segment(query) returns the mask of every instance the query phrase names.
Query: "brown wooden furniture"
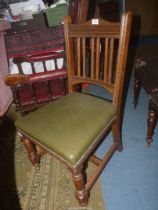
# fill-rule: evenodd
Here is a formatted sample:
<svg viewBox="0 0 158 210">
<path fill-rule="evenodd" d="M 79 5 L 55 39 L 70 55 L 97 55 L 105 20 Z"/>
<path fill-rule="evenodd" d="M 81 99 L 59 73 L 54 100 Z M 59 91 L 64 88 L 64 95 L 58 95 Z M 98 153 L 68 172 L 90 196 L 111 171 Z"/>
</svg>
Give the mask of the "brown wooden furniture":
<svg viewBox="0 0 158 210">
<path fill-rule="evenodd" d="M 24 114 L 41 106 L 49 102 L 59 98 L 66 94 L 67 94 L 67 77 L 64 48 L 64 25 L 58 25 L 53 27 L 46 27 L 42 29 L 36 30 L 32 30 L 28 31 L 28 29 L 22 33 L 16 32 L 17 33 L 10 32 L 6 32 L 5 38 L 6 42 L 6 46 L 8 58 L 13 58 L 14 63 L 18 65 L 19 71 L 19 75 L 8 75 L 5 79 L 5 83 L 10 86 L 13 94 L 13 101 L 16 106 L 16 110 Z M 89 1 L 85 0 L 79 0 L 70 1 L 70 0 L 66 3 L 68 4 L 67 13 L 72 16 L 73 22 L 83 22 L 83 20 L 87 20 L 88 13 Z M 22 68 L 23 62 L 27 62 L 31 63 L 32 71 L 32 75 L 20 75 L 25 73 Z M 55 71 L 46 71 L 46 62 L 49 60 L 53 60 L 55 63 Z M 43 62 L 43 73 L 36 73 L 35 62 Z M 62 58 L 64 59 L 64 65 L 59 69 L 57 65 L 57 60 Z"/>
<path fill-rule="evenodd" d="M 65 18 L 65 36 L 68 78 L 69 94 L 56 101 L 45 106 L 31 113 L 16 121 L 16 126 L 29 155 L 29 157 L 33 165 L 38 164 L 41 156 L 47 151 L 66 165 L 68 169 L 72 172 L 72 176 L 76 190 L 75 195 L 81 206 L 86 206 L 88 202 L 89 194 L 92 187 L 106 165 L 116 150 L 122 150 L 121 131 L 122 98 L 129 38 L 132 18 L 132 14 L 130 12 L 122 15 L 122 21 L 115 23 L 108 22 L 101 19 L 95 19 L 79 24 L 72 24 L 70 16 Z M 95 84 L 101 86 L 111 93 L 112 101 L 88 94 L 80 92 L 80 85 L 83 83 Z M 114 141 L 102 160 L 95 156 L 94 154 L 98 146 L 102 141 L 105 136 L 112 128 Z M 88 160 L 92 161 L 97 166 L 94 173 L 88 181 L 86 181 L 85 170 Z M 37 144 L 40 149 L 35 149 Z"/>
<path fill-rule="evenodd" d="M 153 91 L 150 96 L 149 99 L 150 97 L 149 105 L 148 118 L 147 122 L 148 126 L 147 135 L 147 142 L 150 146 L 150 144 L 153 140 L 154 131 L 156 123 L 157 123 L 158 111 L 158 91 Z"/>
<path fill-rule="evenodd" d="M 135 75 L 134 84 L 134 106 L 137 107 L 140 90 L 142 85 L 143 87 L 149 96 L 154 94 L 154 97 L 152 95 L 151 99 L 152 97 L 152 100 L 149 100 L 149 108 L 147 124 L 147 135 L 146 140 L 149 145 L 153 140 L 154 129 L 156 121 L 156 112 L 157 108 L 155 106 L 156 103 L 154 102 L 154 103 L 152 102 L 155 97 L 155 93 L 157 93 L 158 89 L 158 80 L 157 65 L 158 63 L 156 59 L 154 59 L 150 61 L 150 63 L 145 65 L 141 67 L 135 68 L 134 77 Z"/>
<path fill-rule="evenodd" d="M 53 101 L 68 93 L 67 86 L 67 72 L 65 64 L 65 55 L 64 51 L 56 52 L 58 51 L 53 51 L 48 53 L 35 55 L 36 56 L 30 56 L 20 57 L 14 58 L 14 62 L 17 66 L 20 74 L 11 74 L 5 77 L 5 83 L 11 88 L 13 95 L 14 103 L 16 106 L 16 110 L 23 114 L 28 113 L 28 112 L 37 108 L 51 101 Z M 32 71 L 31 74 L 24 74 L 23 70 L 28 70 L 21 65 L 26 62 L 31 64 L 26 68 L 30 67 Z M 54 70 L 47 71 L 47 65 L 46 65 L 49 60 L 54 63 Z M 37 64 L 41 64 L 39 70 L 43 70 L 40 72 L 36 72 L 35 64 Z M 58 60 L 63 59 L 63 65 L 61 66 L 58 65 Z"/>
<path fill-rule="evenodd" d="M 158 91 L 153 91 L 155 92 L 152 92 L 150 96 L 150 100 L 149 119 L 148 121 L 152 123 L 151 127 L 153 126 L 154 128 L 157 120 L 158 108 Z"/>
</svg>

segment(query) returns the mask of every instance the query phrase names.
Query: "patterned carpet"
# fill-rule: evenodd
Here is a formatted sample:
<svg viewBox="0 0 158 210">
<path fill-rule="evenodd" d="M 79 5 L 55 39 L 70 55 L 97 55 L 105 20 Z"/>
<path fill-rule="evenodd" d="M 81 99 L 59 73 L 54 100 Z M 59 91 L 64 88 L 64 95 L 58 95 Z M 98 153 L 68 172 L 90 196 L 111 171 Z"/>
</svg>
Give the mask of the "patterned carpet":
<svg viewBox="0 0 158 210">
<path fill-rule="evenodd" d="M 71 178 L 69 173 L 67 173 L 67 169 L 60 164 L 50 156 L 46 155 L 41 162 L 40 168 L 37 172 L 33 167 L 28 183 L 27 195 L 23 197 L 21 204 L 22 208 L 28 210 L 32 209 L 45 210 L 61 210 L 78 209 L 80 208 L 76 200 L 73 196 L 73 186 L 71 182 Z M 89 204 L 85 210 L 105 210 L 104 205 L 102 200 L 102 196 L 101 192 L 100 183 L 97 183 L 92 191 L 90 199 Z M 92 167 L 88 170 L 91 171 Z"/>
<path fill-rule="evenodd" d="M 3 177 L 0 182 L 0 209 L 7 210 L 74 210 L 78 209 L 93 210 L 105 210 L 100 181 L 96 183 L 91 193 L 89 204 L 86 208 L 81 208 L 78 203 L 74 197 L 74 189 L 73 185 L 71 181 L 71 175 L 64 166 L 54 159 L 48 154 L 42 157 L 40 167 L 37 171 L 31 164 L 28 159 L 28 157 L 24 148 L 17 137 L 14 125 L 14 122 L 7 119 L 0 123 L 0 131 L 2 135 L 0 147 L 0 176 Z M 92 172 L 94 166 L 90 165 L 88 167 L 88 175 Z"/>
</svg>

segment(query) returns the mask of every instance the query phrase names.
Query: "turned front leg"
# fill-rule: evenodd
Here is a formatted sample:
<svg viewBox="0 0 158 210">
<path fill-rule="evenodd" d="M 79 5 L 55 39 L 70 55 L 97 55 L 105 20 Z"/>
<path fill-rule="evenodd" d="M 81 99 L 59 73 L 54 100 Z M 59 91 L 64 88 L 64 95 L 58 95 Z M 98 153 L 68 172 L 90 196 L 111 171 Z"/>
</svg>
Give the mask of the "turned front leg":
<svg viewBox="0 0 158 210">
<path fill-rule="evenodd" d="M 76 190 L 75 195 L 81 206 L 86 206 L 88 204 L 88 200 L 89 196 L 88 192 L 86 191 L 84 179 L 84 175 L 82 173 L 82 169 L 77 169 L 79 170 L 74 170 L 72 173 L 73 181 L 76 188 Z"/>
<path fill-rule="evenodd" d="M 21 140 L 25 147 L 27 151 L 28 155 L 28 156 L 30 160 L 33 165 L 39 165 L 40 161 L 40 157 L 37 155 L 36 146 L 34 143 L 25 137 L 22 137 Z"/>
</svg>

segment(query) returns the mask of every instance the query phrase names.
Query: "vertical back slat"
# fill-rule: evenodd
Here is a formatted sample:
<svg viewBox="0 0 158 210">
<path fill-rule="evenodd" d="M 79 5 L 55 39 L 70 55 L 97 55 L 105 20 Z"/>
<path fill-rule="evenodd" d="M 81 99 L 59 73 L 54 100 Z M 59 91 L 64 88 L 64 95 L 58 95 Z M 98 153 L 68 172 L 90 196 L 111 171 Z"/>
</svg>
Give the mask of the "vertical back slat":
<svg viewBox="0 0 158 210">
<path fill-rule="evenodd" d="M 104 81 L 107 82 L 108 80 L 108 74 L 109 76 L 108 71 L 108 58 L 109 44 L 109 38 L 105 38 L 104 42 L 105 44 L 104 60 Z"/>
<path fill-rule="evenodd" d="M 100 69 L 100 46 L 101 48 L 100 42 L 100 38 L 97 38 L 96 43 L 96 79 L 98 80 L 99 79 L 99 75 L 101 70 Z"/>
<path fill-rule="evenodd" d="M 109 57 L 109 75 L 108 82 L 111 83 L 112 83 L 113 68 L 113 62 L 114 48 L 114 39 L 111 38 L 110 40 L 110 44 Z"/>
<path fill-rule="evenodd" d="M 55 57 L 54 61 L 55 69 L 58 69 L 57 60 Z"/>
<path fill-rule="evenodd" d="M 29 63 L 31 64 L 32 72 L 32 73 L 36 73 L 35 69 L 34 64 L 33 62 Z"/>
<path fill-rule="evenodd" d="M 81 51 L 81 39 L 79 38 L 77 38 L 77 74 L 80 78 L 81 74 L 81 57 L 80 59 Z"/>
<path fill-rule="evenodd" d="M 47 70 L 46 65 L 46 61 L 42 61 L 44 70 L 46 73 Z"/>
<path fill-rule="evenodd" d="M 94 38 L 91 38 L 90 41 L 91 57 L 91 61 L 90 65 L 91 71 L 90 70 L 91 74 L 91 79 L 94 79 Z"/>
<path fill-rule="evenodd" d="M 82 38 L 82 53 L 83 67 L 83 76 L 85 79 L 86 75 L 86 39 L 84 38 Z"/>
<path fill-rule="evenodd" d="M 22 64 L 20 63 L 21 64 L 17 64 L 18 69 L 19 73 L 19 74 L 23 74 Z"/>
</svg>

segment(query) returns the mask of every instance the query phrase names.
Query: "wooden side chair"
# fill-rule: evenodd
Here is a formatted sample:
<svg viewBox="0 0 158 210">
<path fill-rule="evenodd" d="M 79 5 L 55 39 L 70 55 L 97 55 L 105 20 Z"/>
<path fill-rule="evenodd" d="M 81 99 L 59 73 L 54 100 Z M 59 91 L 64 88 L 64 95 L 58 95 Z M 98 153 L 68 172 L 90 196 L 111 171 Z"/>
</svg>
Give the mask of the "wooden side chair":
<svg viewBox="0 0 158 210">
<path fill-rule="evenodd" d="M 131 26 L 132 14 L 130 12 L 122 14 L 122 21 L 117 23 L 115 22 L 111 23 L 101 19 L 93 19 L 81 24 L 72 24 L 70 16 L 65 17 L 64 23 L 65 29 L 66 54 L 67 60 L 68 78 L 69 94 L 54 102 L 46 105 L 16 121 L 16 126 L 24 144 L 28 152 L 29 158 L 33 165 L 39 164 L 40 157 L 47 152 L 48 152 L 63 163 L 72 173 L 72 177 L 76 190 L 75 195 L 82 207 L 87 205 L 91 189 L 104 168 L 116 150 L 122 150 L 121 131 L 122 96 L 124 83 L 127 54 Z M 112 94 L 112 101 L 88 94 L 80 92 L 80 84 L 85 83 L 100 85 Z M 111 146 L 103 159 L 100 159 L 94 155 L 96 150 L 106 135 L 112 128 L 113 141 Z M 93 162 L 97 167 L 94 173 L 88 181 L 85 178 L 85 168 L 89 160 Z M 87 66 L 87 51 L 90 52 L 89 61 Z M 35 148 L 38 144 L 38 149 Z"/>
</svg>

